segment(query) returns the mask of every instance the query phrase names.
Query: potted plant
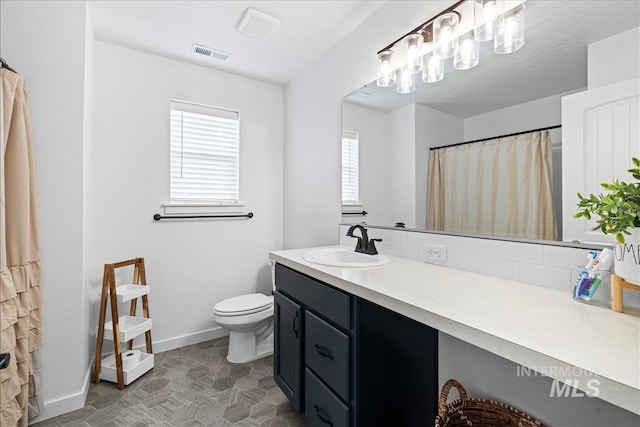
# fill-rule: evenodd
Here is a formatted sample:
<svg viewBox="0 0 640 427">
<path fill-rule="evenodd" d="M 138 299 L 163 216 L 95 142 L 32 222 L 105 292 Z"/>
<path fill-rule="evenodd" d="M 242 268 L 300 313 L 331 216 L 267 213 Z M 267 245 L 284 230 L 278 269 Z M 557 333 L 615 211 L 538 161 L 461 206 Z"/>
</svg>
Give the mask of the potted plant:
<svg viewBox="0 0 640 427">
<path fill-rule="evenodd" d="M 592 215 L 599 217 L 595 230 L 600 230 L 605 234 L 615 234 L 615 271 L 617 275 L 632 283 L 640 283 L 640 159 L 632 158 L 634 168 L 627 170 L 637 182 L 628 183 L 617 180 L 611 183 L 602 183 L 601 186 L 606 190 L 605 194 L 596 195 L 591 194 L 586 198 L 578 192 L 579 204 L 578 202 L 579 212 L 574 215 L 575 218 L 583 217 L 590 220 Z"/>
</svg>

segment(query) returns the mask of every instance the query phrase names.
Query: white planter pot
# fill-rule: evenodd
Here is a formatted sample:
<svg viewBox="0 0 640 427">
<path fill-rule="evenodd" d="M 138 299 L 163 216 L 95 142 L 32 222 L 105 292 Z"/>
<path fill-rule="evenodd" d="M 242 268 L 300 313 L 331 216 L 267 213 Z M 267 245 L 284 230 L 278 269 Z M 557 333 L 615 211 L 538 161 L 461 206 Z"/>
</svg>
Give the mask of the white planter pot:
<svg viewBox="0 0 640 427">
<path fill-rule="evenodd" d="M 634 228 L 631 235 L 625 235 L 625 244 L 615 243 L 614 249 L 615 257 L 615 274 L 621 277 L 627 281 L 636 284 L 640 284 L 640 228 Z"/>
</svg>

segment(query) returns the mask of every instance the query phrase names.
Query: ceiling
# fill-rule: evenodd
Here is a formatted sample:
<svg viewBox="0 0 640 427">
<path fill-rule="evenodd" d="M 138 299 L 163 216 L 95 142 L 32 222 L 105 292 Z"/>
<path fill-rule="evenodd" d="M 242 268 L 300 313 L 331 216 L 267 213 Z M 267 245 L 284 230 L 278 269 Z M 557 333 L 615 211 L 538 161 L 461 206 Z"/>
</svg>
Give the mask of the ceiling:
<svg viewBox="0 0 640 427">
<path fill-rule="evenodd" d="M 280 85 L 284 85 L 303 72 L 340 40 L 382 5 L 386 1 L 330 1 L 326 0 L 270 1 L 168 1 L 146 1 L 89 1 L 89 9 L 97 40 L 108 42 L 199 65 L 233 73 Z M 279 19 L 280 23 L 266 39 L 260 39 L 239 32 L 234 28 L 244 10 L 249 7 Z M 191 53 L 193 42 L 227 52 L 231 55 L 227 62 Z"/>
<path fill-rule="evenodd" d="M 481 43 L 480 64 L 471 70 L 461 71 L 453 69 L 451 60 L 445 60 L 445 76 L 443 80 L 434 84 L 422 83 L 420 74 L 416 80 L 416 91 L 405 95 L 397 94 L 394 88 L 378 88 L 374 82 L 355 92 L 346 101 L 382 111 L 391 111 L 410 103 L 419 103 L 464 118 L 552 95 L 587 87 L 587 45 L 640 25 L 640 0 L 609 0 L 569 1 L 529 0 L 526 4 L 524 47 L 509 55 L 495 55 L 491 42 Z"/>
</svg>

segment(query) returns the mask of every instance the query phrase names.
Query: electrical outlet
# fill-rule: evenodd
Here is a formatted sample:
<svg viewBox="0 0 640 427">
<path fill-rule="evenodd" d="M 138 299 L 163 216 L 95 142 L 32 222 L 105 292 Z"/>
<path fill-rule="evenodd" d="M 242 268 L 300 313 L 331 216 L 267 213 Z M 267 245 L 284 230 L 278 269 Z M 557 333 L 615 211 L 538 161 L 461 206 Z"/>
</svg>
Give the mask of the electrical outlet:
<svg viewBox="0 0 640 427">
<path fill-rule="evenodd" d="M 446 261 L 446 247 L 444 246 L 432 245 L 426 244 L 421 247 L 421 255 L 422 259 L 426 262 L 431 262 L 445 265 Z"/>
</svg>

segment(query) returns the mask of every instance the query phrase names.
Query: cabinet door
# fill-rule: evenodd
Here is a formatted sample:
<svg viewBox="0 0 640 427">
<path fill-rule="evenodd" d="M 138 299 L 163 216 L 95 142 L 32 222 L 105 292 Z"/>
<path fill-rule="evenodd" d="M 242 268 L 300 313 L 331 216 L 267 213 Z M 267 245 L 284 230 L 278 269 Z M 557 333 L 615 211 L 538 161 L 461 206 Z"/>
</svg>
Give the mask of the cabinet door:
<svg viewBox="0 0 640 427">
<path fill-rule="evenodd" d="M 563 162 L 562 167 L 563 197 L 563 240 L 612 245 L 613 237 L 591 229 L 596 225 L 595 220 L 576 219 L 572 216 L 577 212 L 578 192 L 584 195 L 603 193 L 600 182 L 610 182 L 616 178 L 626 182 L 634 180 L 627 171 L 632 166 L 631 157 L 640 157 L 640 79 L 633 79 L 567 96 L 562 98 L 562 110 L 563 132 L 562 140 Z"/>
<path fill-rule="evenodd" d="M 276 382 L 298 412 L 302 412 L 301 384 L 302 374 L 302 310 L 300 306 L 276 290 L 274 300 L 275 331 L 274 336 L 274 377 Z"/>
</svg>

